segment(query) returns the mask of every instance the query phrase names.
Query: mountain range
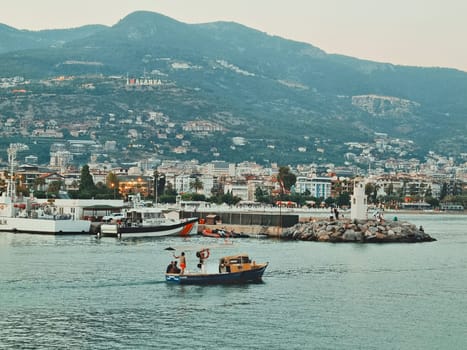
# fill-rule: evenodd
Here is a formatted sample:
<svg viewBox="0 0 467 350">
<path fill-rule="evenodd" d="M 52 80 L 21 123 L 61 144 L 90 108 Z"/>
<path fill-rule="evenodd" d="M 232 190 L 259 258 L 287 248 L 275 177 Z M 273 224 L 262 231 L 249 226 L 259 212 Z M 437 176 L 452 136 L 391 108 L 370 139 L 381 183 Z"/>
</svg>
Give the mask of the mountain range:
<svg viewBox="0 0 467 350">
<path fill-rule="evenodd" d="M 140 11 L 130 14 L 113 26 L 94 25 L 64 30 L 26 31 L 0 24 L 0 78 L 20 76 L 33 82 L 60 76 L 99 77 L 147 77 L 162 81 L 162 87 L 137 92 L 102 85 L 90 92 L 83 91 L 80 86 L 70 87 L 61 97 L 54 94 L 56 108 L 43 110 L 39 104 L 44 101 L 37 92 L 29 96 L 28 102 L 13 102 L 10 91 L 0 92 L 0 116 L 10 116 L 13 110 L 18 116 L 27 115 L 32 107 L 35 114 L 47 113 L 49 117 L 59 121 L 66 116 L 78 122 L 91 113 L 102 115 L 108 112 L 123 117 L 129 110 L 138 112 L 157 111 L 169 116 L 171 121 L 181 123 L 196 120 L 205 120 L 223 126 L 221 135 L 190 139 L 192 149 L 213 149 L 220 159 L 235 161 L 248 160 L 293 163 L 320 161 L 344 162 L 345 142 L 372 142 L 375 133 L 386 133 L 389 137 L 411 140 L 414 146 L 406 156 L 422 159 L 429 150 L 452 156 L 467 152 L 467 73 L 455 69 L 410 67 L 369 61 L 346 56 L 327 53 L 315 46 L 274 36 L 231 22 L 218 22 L 202 24 L 186 24 L 156 13 Z M 239 145 L 231 145 L 234 137 L 242 137 L 245 141 Z M 103 139 L 111 139 L 105 129 L 97 131 Z M 206 159 L 213 155 L 209 152 L 202 152 Z M 184 157 L 194 157 L 189 150 Z M 155 134 L 146 136 L 155 140 Z"/>
</svg>

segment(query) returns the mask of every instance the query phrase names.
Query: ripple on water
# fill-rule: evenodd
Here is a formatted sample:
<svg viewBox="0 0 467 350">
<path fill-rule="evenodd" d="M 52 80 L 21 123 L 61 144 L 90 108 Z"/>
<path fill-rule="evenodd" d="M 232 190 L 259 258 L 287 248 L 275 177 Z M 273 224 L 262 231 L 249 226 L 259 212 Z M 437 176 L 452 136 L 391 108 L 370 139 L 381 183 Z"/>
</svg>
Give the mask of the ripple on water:
<svg viewBox="0 0 467 350">
<path fill-rule="evenodd" d="M 0 235 L 0 349 L 63 349 L 64 345 L 74 349 L 200 348 L 213 349 L 301 349 L 459 349 L 465 345 L 465 310 L 467 306 L 467 257 L 465 252 L 467 217 L 443 221 L 441 216 L 415 216 L 414 220 L 439 241 L 425 244 L 365 245 L 352 244 L 338 245 L 311 242 L 281 242 L 273 240 L 239 240 L 228 246 L 203 238 L 148 240 L 122 242 L 112 238 L 99 240 L 86 236 L 64 237 L 43 237 L 31 235 Z M 164 270 L 173 255 L 164 248 L 174 247 L 177 252 L 186 251 L 189 267 L 197 262 L 194 254 L 199 247 L 213 244 L 212 265 L 224 254 L 248 252 L 253 259 L 270 263 L 264 275 L 264 283 L 244 286 L 187 286 L 169 285 L 164 282 Z"/>
</svg>

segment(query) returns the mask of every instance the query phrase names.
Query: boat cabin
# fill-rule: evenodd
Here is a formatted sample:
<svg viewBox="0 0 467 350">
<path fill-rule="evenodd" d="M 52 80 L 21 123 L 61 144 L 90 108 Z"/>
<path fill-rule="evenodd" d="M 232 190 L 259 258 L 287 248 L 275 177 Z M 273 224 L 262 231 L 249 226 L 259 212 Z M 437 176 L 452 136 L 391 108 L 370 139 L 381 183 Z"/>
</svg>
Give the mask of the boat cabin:
<svg viewBox="0 0 467 350">
<path fill-rule="evenodd" d="M 166 218 L 163 212 L 160 208 L 152 207 L 142 207 L 140 208 L 133 208 L 123 211 L 123 217 L 118 220 L 114 220 L 123 227 L 151 227 L 155 226 L 175 224 L 177 220 L 172 218 L 173 219 Z"/>
<path fill-rule="evenodd" d="M 219 264 L 219 272 L 221 273 L 225 272 L 230 273 L 245 271 L 251 270 L 251 269 L 255 268 L 256 264 L 255 262 L 252 262 L 246 254 L 239 254 L 241 255 L 228 256 L 221 258 Z"/>
</svg>

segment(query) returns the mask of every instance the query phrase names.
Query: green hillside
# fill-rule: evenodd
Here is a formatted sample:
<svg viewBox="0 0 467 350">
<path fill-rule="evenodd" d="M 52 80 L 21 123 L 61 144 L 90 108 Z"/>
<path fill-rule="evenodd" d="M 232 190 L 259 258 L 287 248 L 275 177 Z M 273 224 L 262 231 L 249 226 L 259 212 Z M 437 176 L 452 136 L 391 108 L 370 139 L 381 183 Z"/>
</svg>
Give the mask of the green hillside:
<svg viewBox="0 0 467 350">
<path fill-rule="evenodd" d="M 86 119 L 92 114 L 104 117 L 110 113 L 124 117 L 128 112 L 144 114 L 150 111 L 160 111 L 179 124 L 192 120 L 206 120 L 223 125 L 224 131 L 214 139 L 186 135 L 191 147 L 205 152 L 180 154 L 176 157 L 212 159 L 214 144 L 220 158 L 231 161 L 251 160 L 290 163 L 321 161 L 343 162 L 344 142 L 371 141 L 374 132 L 386 133 L 392 137 L 413 140 L 415 146 L 406 156 L 422 158 L 429 149 L 448 155 L 467 151 L 467 73 L 452 69 L 411 67 L 372 62 L 338 55 L 330 55 L 311 45 L 272 36 L 235 23 L 220 22 L 204 24 L 185 24 L 155 13 L 134 12 L 112 27 L 92 26 L 70 30 L 29 32 L 0 26 L 0 42 L 7 43 L 0 46 L 0 77 L 21 76 L 34 82 L 58 76 L 81 77 L 72 83 L 55 87 L 46 87 L 42 84 L 33 85 L 32 93 L 17 101 L 10 101 L 10 92 L 4 89 L 1 95 L 0 114 L 6 116 L 14 112 L 21 116 L 32 108 L 64 123 Z M 163 82 L 159 88 L 128 89 L 123 85 L 127 76 L 157 79 Z M 154 137 L 159 130 L 146 130 L 146 141 L 164 145 Z M 232 147 L 232 138 L 242 136 L 248 141 L 242 147 Z M 115 135 L 105 135 L 110 129 L 96 130 L 101 140 L 110 139 Z M 82 83 L 93 81 L 95 90 L 82 89 Z M 164 156 L 168 156 L 171 145 L 168 139 Z M 48 92 L 54 96 L 44 98 Z M 116 83 L 115 76 L 122 77 Z"/>
</svg>

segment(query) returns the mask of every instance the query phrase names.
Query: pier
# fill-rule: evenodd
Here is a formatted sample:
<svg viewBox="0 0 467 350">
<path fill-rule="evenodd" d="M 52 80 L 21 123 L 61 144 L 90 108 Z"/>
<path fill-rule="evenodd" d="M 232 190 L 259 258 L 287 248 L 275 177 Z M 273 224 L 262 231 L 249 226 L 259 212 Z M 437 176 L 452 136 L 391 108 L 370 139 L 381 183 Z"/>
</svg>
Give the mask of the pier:
<svg viewBox="0 0 467 350">
<path fill-rule="evenodd" d="M 396 243 L 429 242 L 437 240 L 426 233 L 422 228 L 408 222 L 398 221 L 396 215 L 392 221 L 385 220 L 382 214 L 377 211 L 372 215 L 368 213 L 367 198 L 365 194 L 365 179 L 355 182 L 350 213 L 345 211 L 345 219 L 341 212 L 336 211 L 290 208 L 228 208 L 208 207 L 198 208 L 192 211 L 181 211 L 181 215 L 186 218 L 195 216 L 200 218 L 200 223 L 198 227 L 198 234 L 206 228 L 215 229 L 222 229 L 228 232 L 244 233 L 252 236 L 259 235 L 265 235 L 275 238 L 327 242 Z"/>
</svg>

